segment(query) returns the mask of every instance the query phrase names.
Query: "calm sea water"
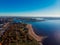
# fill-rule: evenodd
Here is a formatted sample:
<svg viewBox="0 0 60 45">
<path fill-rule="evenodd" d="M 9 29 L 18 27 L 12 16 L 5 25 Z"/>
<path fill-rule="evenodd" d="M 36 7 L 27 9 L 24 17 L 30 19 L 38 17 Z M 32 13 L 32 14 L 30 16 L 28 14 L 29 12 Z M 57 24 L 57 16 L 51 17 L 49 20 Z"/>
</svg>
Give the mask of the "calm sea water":
<svg viewBox="0 0 60 45">
<path fill-rule="evenodd" d="M 38 32 L 39 35 L 39 33 L 44 35 L 48 34 L 48 32 L 51 32 L 57 30 L 55 29 L 60 29 L 59 27 L 60 25 L 60 20 L 48 20 L 48 21 L 36 22 L 31 22 L 30 25 L 31 23 L 36 32 Z M 45 31 L 45 34 L 42 34 L 44 33 Z M 41 32 L 42 32 L 42 33 L 41 33 Z"/>
<path fill-rule="evenodd" d="M 60 38 L 59 37 L 60 37 L 60 35 L 59 34 L 60 34 L 60 20 L 48 20 L 48 21 L 42 21 L 42 22 L 30 22 L 30 24 L 32 24 L 32 26 L 36 34 L 38 34 L 38 35 L 48 36 L 48 38 L 46 40 L 45 39 L 43 43 L 44 43 L 44 45 L 60 45 L 59 43 L 60 43 L 60 40 L 59 40 Z M 58 37 L 59 39 L 57 39 Z M 59 32 L 59 33 L 58 32 Z M 58 33 L 58 34 L 57 33 Z M 55 36 L 56 35 L 56 36 Z M 58 35 L 58 36 L 57 35 Z M 58 41 L 59 40 L 59 41 Z"/>
</svg>

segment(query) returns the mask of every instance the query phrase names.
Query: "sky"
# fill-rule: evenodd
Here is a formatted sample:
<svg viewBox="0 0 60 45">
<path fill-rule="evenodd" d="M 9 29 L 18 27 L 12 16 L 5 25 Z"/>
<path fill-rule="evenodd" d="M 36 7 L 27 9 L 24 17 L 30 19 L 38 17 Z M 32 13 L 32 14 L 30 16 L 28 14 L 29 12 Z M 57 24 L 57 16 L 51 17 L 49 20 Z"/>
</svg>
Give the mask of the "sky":
<svg viewBox="0 0 60 45">
<path fill-rule="evenodd" d="M 0 16 L 21 16 L 34 17 L 47 17 L 51 16 L 52 17 L 60 17 L 60 0 L 0 0 Z"/>
</svg>

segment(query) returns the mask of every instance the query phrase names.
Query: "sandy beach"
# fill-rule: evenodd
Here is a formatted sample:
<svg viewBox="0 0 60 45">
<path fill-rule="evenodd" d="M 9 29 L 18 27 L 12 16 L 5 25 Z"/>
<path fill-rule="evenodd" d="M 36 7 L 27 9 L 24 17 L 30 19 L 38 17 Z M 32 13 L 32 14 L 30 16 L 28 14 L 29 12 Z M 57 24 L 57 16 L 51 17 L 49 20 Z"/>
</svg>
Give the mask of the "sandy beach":
<svg viewBox="0 0 60 45">
<path fill-rule="evenodd" d="M 36 41 L 38 41 L 40 45 L 42 45 L 42 43 L 43 39 L 47 38 L 43 36 L 38 36 L 34 31 L 31 24 L 28 24 L 27 26 L 28 30 L 28 34 L 33 37 Z"/>
</svg>

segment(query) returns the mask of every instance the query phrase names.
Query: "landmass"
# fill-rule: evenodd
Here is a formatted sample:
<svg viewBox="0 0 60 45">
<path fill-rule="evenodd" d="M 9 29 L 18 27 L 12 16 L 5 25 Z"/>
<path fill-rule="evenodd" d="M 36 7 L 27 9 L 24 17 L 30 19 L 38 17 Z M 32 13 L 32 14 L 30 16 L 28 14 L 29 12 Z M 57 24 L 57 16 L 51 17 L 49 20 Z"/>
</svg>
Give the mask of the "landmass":
<svg viewBox="0 0 60 45">
<path fill-rule="evenodd" d="M 1 27 L 0 32 L 0 45 L 43 45 L 42 41 L 47 37 L 44 36 L 39 36 L 36 34 L 35 33 L 31 24 L 27 24 L 18 22 L 19 23 L 13 22 L 12 21 L 12 20 L 5 22 L 5 20 L 2 22 L 4 22 L 3 25 L 0 25 L 1 26 L 3 27 Z"/>
</svg>

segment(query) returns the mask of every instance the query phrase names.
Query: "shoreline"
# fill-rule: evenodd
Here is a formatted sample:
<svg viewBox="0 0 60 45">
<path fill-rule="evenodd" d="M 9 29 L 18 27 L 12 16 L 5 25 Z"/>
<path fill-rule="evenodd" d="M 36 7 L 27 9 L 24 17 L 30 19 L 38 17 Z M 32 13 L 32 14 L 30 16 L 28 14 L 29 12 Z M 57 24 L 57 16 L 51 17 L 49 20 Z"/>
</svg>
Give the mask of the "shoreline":
<svg viewBox="0 0 60 45">
<path fill-rule="evenodd" d="M 34 31 L 31 24 L 28 24 L 27 26 L 28 30 L 28 34 L 34 38 L 37 42 L 39 42 L 40 45 L 42 45 L 42 41 L 46 38 L 48 37 L 44 36 L 38 36 Z"/>
</svg>

